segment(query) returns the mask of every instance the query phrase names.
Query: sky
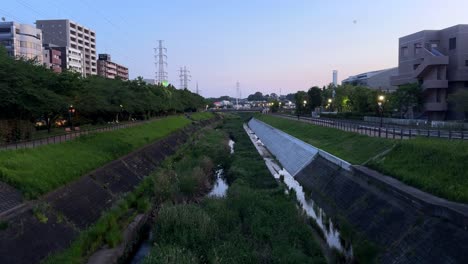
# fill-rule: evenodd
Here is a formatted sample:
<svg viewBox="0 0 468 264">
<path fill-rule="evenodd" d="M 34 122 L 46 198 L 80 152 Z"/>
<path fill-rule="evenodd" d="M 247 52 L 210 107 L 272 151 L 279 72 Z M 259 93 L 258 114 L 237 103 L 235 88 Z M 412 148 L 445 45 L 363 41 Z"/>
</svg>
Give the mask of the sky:
<svg viewBox="0 0 468 264">
<path fill-rule="evenodd" d="M 103 0 L 12 0 L 3 2 L 0 6 L 0 16 L 9 21 L 32 24 L 38 19 L 70 19 L 96 31 L 97 53 L 111 53 L 112 60 L 129 68 L 131 79 L 141 76 L 145 78 L 154 78 L 156 69 L 153 49 L 158 46 L 158 40 L 163 40 L 167 49 L 169 82 L 179 87 L 178 68 L 186 65 L 192 76 L 189 89 L 194 91 L 198 81 L 201 96 L 209 97 L 227 95 L 236 97 L 236 82 L 239 81 L 242 98 L 255 92 L 285 94 L 329 84 L 332 80 L 332 70 L 338 70 L 338 81 L 363 72 L 395 67 L 398 63 L 398 38 L 424 29 L 441 29 L 458 24 L 468 24 L 468 0 L 449 0 L 443 3 L 433 0 L 279 0 L 147 0 L 143 1 Z"/>
</svg>

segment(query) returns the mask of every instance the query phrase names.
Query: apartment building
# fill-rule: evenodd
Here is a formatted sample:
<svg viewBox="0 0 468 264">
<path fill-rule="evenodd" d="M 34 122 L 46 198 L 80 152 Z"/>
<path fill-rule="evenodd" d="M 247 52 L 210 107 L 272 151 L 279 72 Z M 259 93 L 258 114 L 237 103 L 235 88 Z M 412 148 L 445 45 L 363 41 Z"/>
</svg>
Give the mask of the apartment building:
<svg viewBox="0 0 468 264">
<path fill-rule="evenodd" d="M 128 68 L 126 67 L 111 61 L 111 56 L 108 54 L 99 54 L 99 58 L 97 62 L 98 71 L 98 75 L 107 78 L 111 79 L 115 79 L 117 77 L 123 80 L 128 80 L 129 76 Z"/>
<path fill-rule="evenodd" d="M 43 63 L 45 67 L 50 69 L 57 73 L 63 72 L 62 71 L 62 52 L 55 47 L 51 45 L 45 45 L 44 44 Z"/>
<path fill-rule="evenodd" d="M 349 76 L 346 80 L 342 80 L 342 84 L 365 86 L 372 89 L 379 90 L 387 92 L 392 92 L 396 90 L 397 86 L 391 85 L 390 81 L 390 77 L 398 74 L 398 67 L 374 71 L 369 72 L 361 73 L 357 75 Z"/>
<path fill-rule="evenodd" d="M 104 77 L 111 79 L 115 79 L 117 77 L 123 80 L 128 80 L 128 68 L 126 67 L 111 61 L 111 57 L 110 54 L 99 54 L 99 58 L 97 62 L 98 68 L 98 75 Z"/>
<path fill-rule="evenodd" d="M 453 93 L 460 89 L 468 89 L 468 25 L 458 25 L 440 30 L 425 30 L 399 38 L 399 59 L 398 74 L 391 77 L 391 84 L 397 86 L 416 82 L 420 83 L 423 89 L 424 97 L 424 110 L 429 120 L 446 120 L 463 119 L 465 114 L 455 111 L 454 105 L 449 104 L 447 100 L 448 95 Z"/>
<path fill-rule="evenodd" d="M 36 29 L 33 25 L 21 24 L 14 22 L 0 22 L 0 45 L 5 47 L 9 55 L 17 58 L 32 59 L 36 59 L 38 64 L 43 64 L 42 33 L 41 29 Z"/>
<path fill-rule="evenodd" d="M 83 76 L 95 75 L 97 74 L 96 51 L 96 36 L 94 31 L 81 25 L 67 19 L 60 19 L 56 20 L 36 20 L 36 27 L 42 30 L 44 38 L 42 43 L 51 43 L 60 47 L 66 47 L 70 52 L 66 52 L 66 57 L 78 50 L 81 54 L 83 62 L 82 64 L 83 68 Z"/>
</svg>

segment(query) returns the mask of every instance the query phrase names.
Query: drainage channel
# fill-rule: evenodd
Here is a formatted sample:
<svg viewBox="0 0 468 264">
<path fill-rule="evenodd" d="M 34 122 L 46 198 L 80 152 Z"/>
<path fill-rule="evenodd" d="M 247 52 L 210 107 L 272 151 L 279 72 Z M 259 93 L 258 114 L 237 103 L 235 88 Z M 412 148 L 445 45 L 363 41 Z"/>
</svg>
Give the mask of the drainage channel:
<svg viewBox="0 0 468 264">
<path fill-rule="evenodd" d="M 311 199 L 306 196 L 303 188 L 300 183 L 296 181 L 294 177 L 290 173 L 280 166 L 279 162 L 275 160 L 261 140 L 245 123 L 244 128 L 259 153 L 264 159 L 265 163 L 273 177 L 279 181 L 284 182 L 288 189 L 284 191 L 288 193 L 290 190 L 294 190 L 296 194 L 297 200 L 300 205 L 306 214 L 313 219 L 324 235 L 324 239 L 329 249 L 336 249 L 348 259 L 352 259 L 353 255 L 352 246 L 343 242 L 344 241 L 340 236 L 339 230 L 335 228 L 332 221 L 318 205 Z"/>
<path fill-rule="evenodd" d="M 227 190 L 230 187 L 224 177 L 224 170 L 219 164 L 215 172 L 216 180 L 210 192 L 205 196 L 211 198 L 221 198 L 225 197 Z M 143 263 L 145 258 L 150 254 L 151 248 L 152 233 L 149 229 L 145 239 L 141 243 L 131 259 L 126 263 L 133 264 L 139 264 Z M 235 142 L 233 140 L 229 140 L 228 144 L 230 148 L 230 153 L 233 154 L 234 152 L 234 146 Z"/>
</svg>

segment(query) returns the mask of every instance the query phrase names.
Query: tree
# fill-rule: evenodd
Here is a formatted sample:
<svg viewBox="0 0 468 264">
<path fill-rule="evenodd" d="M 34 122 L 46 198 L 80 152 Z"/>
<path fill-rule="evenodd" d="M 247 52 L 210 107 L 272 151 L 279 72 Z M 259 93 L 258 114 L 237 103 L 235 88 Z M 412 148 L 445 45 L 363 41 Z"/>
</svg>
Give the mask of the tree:
<svg viewBox="0 0 468 264">
<path fill-rule="evenodd" d="M 307 105 L 308 103 L 307 101 L 308 97 L 306 92 L 302 91 L 298 91 L 295 95 L 296 112 L 298 115 L 303 114 L 308 114 L 308 109 Z M 306 101 L 305 105 L 304 102 L 304 101 Z"/>
<path fill-rule="evenodd" d="M 405 117 L 408 112 L 414 108 L 418 109 L 421 107 L 423 100 L 422 89 L 420 85 L 416 83 L 408 84 L 400 86 L 391 96 L 391 102 L 393 107 L 399 110 L 401 118 Z"/>
<path fill-rule="evenodd" d="M 460 89 L 454 93 L 449 95 L 448 100 L 450 103 L 454 104 L 454 108 L 456 111 L 464 114 L 465 120 L 468 115 L 468 90 L 466 89 Z"/>
<path fill-rule="evenodd" d="M 258 91 L 253 94 L 249 95 L 247 99 L 249 101 L 264 101 L 265 99 L 264 95 L 260 92 L 259 93 Z"/>
<path fill-rule="evenodd" d="M 294 101 L 295 99 L 295 93 L 290 93 L 286 95 L 286 99 L 290 101 Z"/>
<path fill-rule="evenodd" d="M 315 86 L 311 88 L 310 88 L 307 93 L 308 95 L 308 105 L 307 110 L 308 108 L 309 112 L 314 110 L 317 106 L 318 107 L 322 105 L 322 91 L 319 87 Z"/>
</svg>

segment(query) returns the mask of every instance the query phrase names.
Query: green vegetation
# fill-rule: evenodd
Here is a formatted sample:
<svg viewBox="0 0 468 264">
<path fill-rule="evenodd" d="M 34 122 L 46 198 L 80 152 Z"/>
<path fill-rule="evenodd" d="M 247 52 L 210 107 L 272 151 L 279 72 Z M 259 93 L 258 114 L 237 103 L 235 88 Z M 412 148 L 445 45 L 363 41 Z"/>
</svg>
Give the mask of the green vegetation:
<svg viewBox="0 0 468 264">
<path fill-rule="evenodd" d="M 119 130 L 82 136 L 74 140 L 58 144 L 47 145 L 32 149 L 13 150 L 0 152 L 0 179 L 22 191 L 23 195 L 30 199 L 50 191 L 79 177 L 106 163 L 122 156 L 136 149 L 161 138 L 189 124 L 190 120 L 181 116 L 173 116 L 138 126 Z"/>
<path fill-rule="evenodd" d="M 375 159 L 370 160 L 366 165 L 387 175 L 392 176 L 408 184 L 435 195 L 454 201 L 468 203 L 468 173 L 466 169 L 466 161 L 468 157 L 468 142 L 454 140 L 419 138 L 408 140 L 394 140 L 364 136 L 356 133 L 342 131 L 337 129 L 318 126 L 271 116 L 258 116 L 259 119 L 300 139 L 354 164 L 361 164 L 388 149 L 392 148 L 387 154 Z"/>
<path fill-rule="evenodd" d="M 60 263 L 85 263 L 89 256 L 104 245 L 111 247 L 117 246 L 122 240 L 123 229 L 132 221 L 137 214 L 148 212 L 154 204 L 158 205 L 163 202 L 187 202 L 206 190 L 213 176 L 214 162 L 224 163 L 228 158 L 228 152 L 227 142 L 224 142 L 225 148 L 219 146 L 225 139 L 223 134 L 219 131 L 209 131 L 205 130 L 196 134 L 173 156 L 165 160 L 160 169 L 144 179 L 132 192 L 128 194 L 102 216 L 96 223 L 86 230 L 81 232 L 79 236 L 70 247 L 62 252 L 48 257 L 43 263 L 49 264 Z M 187 259 L 192 259 L 188 256 L 173 256 L 176 261 Z M 172 252 L 176 254 L 179 250 L 172 248 L 165 248 L 163 252 Z M 205 154 L 206 150 L 213 154 L 213 160 Z M 185 188 L 188 184 L 194 184 L 189 188 Z"/>
<path fill-rule="evenodd" d="M 117 246 L 122 240 L 122 231 L 134 218 L 138 214 L 148 212 L 150 207 L 141 206 L 152 197 L 153 193 L 154 179 L 151 177 L 147 177 L 137 186 L 133 192 L 127 195 L 122 199 L 112 208 L 103 214 L 103 216 L 93 225 L 86 230 L 81 232 L 76 240 L 72 243 L 70 247 L 64 251 L 48 257 L 41 263 L 50 264 L 68 263 L 75 264 L 86 263 L 86 259 L 103 245 L 107 244 L 111 247 Z"/>
<path fill-rule="evenodd" d="M 209 119 L 213 117 L 213 113 L 209 112 L 199 112 L 201 113 L 196 113 L 191 115 L 191 117 L 192 119 L 197 121 Z"/>
<path fill-rule="evenodd" d="M 135 80 L 125 81 L 118 79 L 113 80 L 97 76 L 92 76 L 84 78 L 77 73 L 66 71 L 58 74 L 32 61 L 17 60 L 7 55 L 5 48 L 0 45 L 0 120 L 21 121 L 27 121 L 31 126 L 37 121 L 42 121 L 49 131 L 55 124 L 55 120 L 68 120 L 70 104 L 74 106 L 73 125 L 81 125 L 89 123 L 95 124 L 118 120 L 143 119 L 164 115 L 168 113 L 189 111 L 193 112 L 205 106 L 204 98 L 186 89 L 177 89 L 171 85 L 167 87 L 160 85 L 152 85 L 145 83 L 141 77 Z M 26 129 L 12 124 L 5 130 L 0 130 L 0 141 L 14 141 L 22 138 L 21 136 L 29 138 L 32 134 L 24 135 L 20 130 Z"/>
<path fill-rule="evenodd" d="M 144 263 L 287 263 L 325 263 L 325 260 L 313 238 L 312 229 L 306 224 L 307 220 L 296 208 L 295 197 L 285 195 L 283 187 L 279 186 L 267 170 L 263 160 L 257 152 L 242 128 L 242 119 L 224 119 L 224 124 L 220 129 L 235 141 L 235 152 L 224 166 L 227 178 L 231 185 L 225 198 L 205 198 L 199 205 L 166 203 L 161 208 L 154 229 L 154 247 Z"/>
<path fill-rule="evenodd" d="M 373 168 L 387 175 L 395 177 L 408 184 L 416 187 L 433 194 L 450 200 L 468 203 L 468 173 L 466 164 L 468 159 L 468 142 L 464 141 L 454 140 L 418 138 L 410 140 L 405 140 L 400 142 L 386 155 L 369 163 L 369 167 Z"/>
<path fill-rule="evenodd" d="M 314 146 L 346 160 L 354 164 L 361 164 L 380 153 L 390 148 L 396 141 L 388 139 L 383 139 L 342 131 L 337 129 L 313 125 L 277 117 L 264 115 L 259 115 L 257 118 L 306 142 Z"/>
</svg>

